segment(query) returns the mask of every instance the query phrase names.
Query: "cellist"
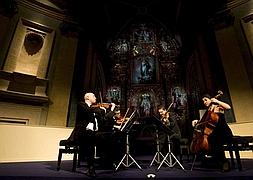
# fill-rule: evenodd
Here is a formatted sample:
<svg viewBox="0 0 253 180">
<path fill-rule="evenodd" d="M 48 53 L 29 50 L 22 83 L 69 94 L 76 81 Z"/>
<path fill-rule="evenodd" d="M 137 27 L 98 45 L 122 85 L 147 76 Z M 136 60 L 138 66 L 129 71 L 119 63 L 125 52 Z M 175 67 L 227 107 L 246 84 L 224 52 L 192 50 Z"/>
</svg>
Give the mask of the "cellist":
<svg viewBox="0 0 253 180">
<path fill-rule="evenodd" d="M 229 162 L 226 157 L 223 148 L 223 144 L 231 142 L 233 134 L 225 119 L 224 113 L 226 109 L 227 110 L 231 109 L 230 105 L 216 98 L 212 98 L 209 94 L 206 94 L 202 96 L 202 98 L 203 104 L 206 106 L 208 111 L 210 111 L 216 115 L 217 119 L 216 118 L 217 121 L 212 131 L 209 135 L 207 139 L 208 139 L 209 146 L 209 150 L 208 154 L 212 156 L 213 159 L 215 164 L 224 172 L 226 172 L 230 170 L 230 166 Z M 198 125 L 198 120 L 193 120 L 192 123 L 193 128 L 194 126 Z"/>
</svg>

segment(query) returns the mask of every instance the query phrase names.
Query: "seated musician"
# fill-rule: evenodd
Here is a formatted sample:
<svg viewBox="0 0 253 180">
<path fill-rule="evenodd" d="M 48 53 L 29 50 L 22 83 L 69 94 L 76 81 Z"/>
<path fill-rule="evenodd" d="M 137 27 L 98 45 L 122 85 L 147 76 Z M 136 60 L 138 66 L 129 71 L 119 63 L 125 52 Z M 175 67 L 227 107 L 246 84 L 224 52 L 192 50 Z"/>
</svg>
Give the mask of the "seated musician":
<svg viewBox="0 0 253 180">
<path fill-rule="evenodd" d="M 162 131 L 164 130 L 159 131 L 159 135 L 160 147 L 162 154 L 166 155 L 168 152 L 168 135 L 172 143 L 171 144 L 171 150 L 174 155 L 179 155 L 180 151 L 180 144 L 181 132 L 178 125 L 177 121 L 174 115 L 165 108 L 165 106 L 161 105 L 158 106 L 158 111 L 160 115 L 160 118 L 163 123 L 167 128 L 170 131 Z"/>
<path fill-rule="evenodd" d="M 111 165 L 114 157 L 113 151 L 111 149 L 114 144 L 111 138 L 112 133 L 107 131 L 106 123 L 112 119 L 115 114 L 114 110 L 116 105 L 113 102 L 107 109 L 101 105 L 96 106 L 96 98 L 94 94 L 90 92 L 85 94 L 83 100 L 78 104 L 77 109 L 77 118 L 76 125 L 74 129 L 69 138 L 69 140 L 77 141 L 80 146 L 80 153 L 81 157 L 87 156 L 87 163 L 88 169 L 86 174 L 89 176 L 94 177 L 96 176 L 94 164 L 95 158 L 95 148 L 96 146 L 99 152 L 99 148 L 104 149 L 101 152 L 105 153 L 108 160 L 108 164 Z"/>
<path fill-rule="evenodd" d="M 120 127 L 122 124 L 124 120 L 124 119 L 121 115 L 120 110 L 116 110 L 115 113 L 114 118 L 113 116 L 114 122 L 113 123 L 113 127 L 117 129 L 120 129 Z"/>
<path fill-rule="evenodd" d="M 214 113 L 217 121 L 214 125 L 209 127 L 213 127 L 209 134 L 207 138 L 208 140 L 208 150 L 203 151 L 198 153 L 201 155 L 206 154 L 211 155 L 212 159 L 213 161 L 214 159 L 214 167 L 220 167 L 220 169 L 224 172 L 228 171 L 230 170 L 230 166 L 229 162 L 226 157 L 223 148 L 223 144 L 231 142 L 233 134 L 225 119 L 224 112 L 226 110 L 227 110 L 231 109 L 230 105 L 226 103 L 215 98 L 211 98 L 210 94 L 206 94 L 202 96 L 202 98 L 203 104 L 207 107 L 207 111 Z M 203 121 L 203 118 L 206 118 L 205 114 L 201 120 L 193 120 L 192 123 L 192 127 L 196 126 L 196 127 L 201 123 L 198 123 Z M 202 163 L 204 163 L 204 165 L 207 165 L 205 159 L 202 159 Z M 210 119 L 211 123 L 212 119 Z"/>
</svg>

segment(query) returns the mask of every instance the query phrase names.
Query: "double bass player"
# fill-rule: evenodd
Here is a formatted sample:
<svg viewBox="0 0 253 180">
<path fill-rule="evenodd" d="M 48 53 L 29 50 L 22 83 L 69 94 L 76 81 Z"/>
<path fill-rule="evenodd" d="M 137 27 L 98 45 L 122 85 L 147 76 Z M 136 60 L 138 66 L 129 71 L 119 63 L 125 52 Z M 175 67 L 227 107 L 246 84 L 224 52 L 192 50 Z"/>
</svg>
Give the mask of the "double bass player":
<svg viewBox="0 0 253 180">
<path fill-rule="evenodd" d="M 207 111 L 203 116 L 201 120 L 192 120 L 192 126 L 195 127 L 194 131 L 202 132 L 202 135 L 194 137 L 191 144 L 191 150 L 196 154 L 203 154 L 205 153 L 209 155 L 213 158 L 215 164 L 224 172 L 230 171 L 230 166 L 229 162 L 226 157 L 223 148 L 223 144 L 227 143 L 231 143 L 233 134 L 225 119 L 224 113 L 226 109 L 227 110 L 231 109 L 230 105 L 216 98 L 223 93 L 219 91 L 217 96 L 213 97 L 213 98 L 208 94 L 203 95 L 202 98 L 203 104 L 207 107 Z M 197 126 L 204 128 L 205 129 L 198 129 Z M 207 142 L 204 142 L 206 138 Z M 202 161 L 206 161 L 203 158 Z"/>
</svg>

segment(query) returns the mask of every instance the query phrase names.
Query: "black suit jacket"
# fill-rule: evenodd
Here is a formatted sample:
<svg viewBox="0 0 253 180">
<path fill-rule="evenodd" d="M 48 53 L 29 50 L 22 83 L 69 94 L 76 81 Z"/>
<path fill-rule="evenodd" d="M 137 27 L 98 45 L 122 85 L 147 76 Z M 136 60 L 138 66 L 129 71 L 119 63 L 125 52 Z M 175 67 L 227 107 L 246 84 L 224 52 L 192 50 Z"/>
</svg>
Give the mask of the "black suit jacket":
<svg viewBox="0 0 253 180">
<path fill-rule="evenodd" d="M 100 107 L 90 107 L 84 102 L 80 102 L 79 104 L 78 102 L 77 108 L 76 123 L 75 127 L 72 132 L 68 140 L 76 142 L 80 141 L 84 136 L 86 131 L 86 128 L 89 123 L 94 123 L 95 121 L 95 117 L 96 117 L 98 125 L 98 131 L 103 131 L 108 121 L 112 121 L 113 117 L 115 114 L 114 112 L 109 110 L 105 113 L 105 111 L 104 110 L 99 108 Z"/>
</svg>

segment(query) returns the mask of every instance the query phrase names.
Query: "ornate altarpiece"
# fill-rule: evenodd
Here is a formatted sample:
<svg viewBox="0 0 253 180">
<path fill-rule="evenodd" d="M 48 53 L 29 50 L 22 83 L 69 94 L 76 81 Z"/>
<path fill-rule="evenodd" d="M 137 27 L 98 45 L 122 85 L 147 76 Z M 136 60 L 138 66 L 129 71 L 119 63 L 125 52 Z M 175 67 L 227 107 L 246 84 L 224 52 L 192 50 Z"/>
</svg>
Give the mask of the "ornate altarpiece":
<svg viewBox="0 0 253 180">
<path fill-rule="evenodd" d="M 148 22 L 143 23 L 135 23 L 131 25 L 116 38 L 111 44 L 109 49 L 114 63 L 112 70 L 112 85 L 108 87 L 108 91 L 107 95 L 109 99 L 116 99 L 113 97 L 109 97 L 113 91 L 118 91 L 116 103 L 119 103 L 122 110 L 126 111 L 127 108 L 136 109 L 141 118 L 150 117 L 157 113 L 157 106 L 161 104 L 168 106 L 173 100 L 176 107 L 176 101 L 173 97 L 173 91 L 178 84 L 177 79 L 177 58 L 180 52 L 180 43 L 175 37 L 159 25 Z"/>
</svg>

